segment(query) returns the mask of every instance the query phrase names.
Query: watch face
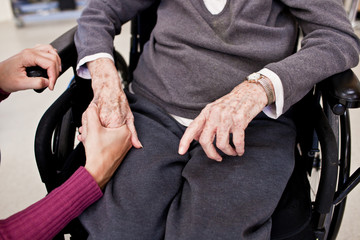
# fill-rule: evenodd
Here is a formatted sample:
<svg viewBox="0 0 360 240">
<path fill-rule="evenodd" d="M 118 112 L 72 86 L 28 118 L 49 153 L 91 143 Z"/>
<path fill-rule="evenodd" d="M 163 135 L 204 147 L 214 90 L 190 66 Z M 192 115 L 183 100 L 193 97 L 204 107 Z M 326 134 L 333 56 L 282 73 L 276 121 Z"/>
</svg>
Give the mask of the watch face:
<svg viewBox="0 0 360 240">
<path fill-rule="evenodd" d="M 260 79 L 261 75 L 258 73 L 254 73 L 250 74 L 247 78 L 247 80 L 252 81 L 258 81 L 256 80 Z"/>
</svg>

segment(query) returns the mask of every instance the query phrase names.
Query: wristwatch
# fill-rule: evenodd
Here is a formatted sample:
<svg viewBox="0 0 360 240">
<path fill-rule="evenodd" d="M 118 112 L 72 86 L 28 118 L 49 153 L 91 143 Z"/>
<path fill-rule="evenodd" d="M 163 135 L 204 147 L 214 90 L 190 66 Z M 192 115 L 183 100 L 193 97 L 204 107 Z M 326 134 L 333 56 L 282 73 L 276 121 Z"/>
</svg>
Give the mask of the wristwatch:
<svg viewBox="0 0 360 240">
<path fill-rule="evenodd" d="M 267 96 L 268 101 L 267 106 L 272 105 L 270 104 L 274 103 L 275 99 L 274 93 L 271 81 L 267 78 L 259 73 L 253 73 L 248 76 L 247 76 L 246 80 L 251 83 L 259 83 L 264 89 Z"/>
</svg>

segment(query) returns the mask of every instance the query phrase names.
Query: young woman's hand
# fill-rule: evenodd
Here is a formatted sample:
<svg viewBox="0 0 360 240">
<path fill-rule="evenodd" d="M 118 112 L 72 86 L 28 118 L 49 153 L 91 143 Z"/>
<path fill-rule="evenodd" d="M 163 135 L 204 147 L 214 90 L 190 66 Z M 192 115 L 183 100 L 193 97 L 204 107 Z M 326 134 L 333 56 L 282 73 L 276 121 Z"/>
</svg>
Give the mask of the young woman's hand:
<svg viewBox="0 0 360 240">
<path fill-rule="evenodd" d="M 131 134 L 126 125 L 115 128 L 106 128 L 101 125 L 99 117 L 99 111 L 97 106 L 92 103 L 83 115 L 82 122 L 82 126 L 80 129 L 80 134 L 78 138 L 85 145 L 86 161 L 85 167 L 89 173 L 90 173 L 101 188 L 104 188 L 106 184 L 110 179 L 124 158 L 128 151 L 132 147 L 131 140 Z"/>
<path fill-rule="evenodd" d="M 57 79 L 61 70 L 61 60 L 56 51 L 51 45 L 40 45 L 29 49 L 25 49 L 19 53 L 0 63 L 0 88 L 4 91 L 9 93 L 21 90 L 30 89 L 39 89 L 48 87 L 51 90 L 53 90 Z M 26 67 L 32 67 L 34 66 L 38 66 L 46 70 L 48 75 L 49 79 L 44 78 L 40 77 L 28 77 L 26 71 Z"/>
</svg>

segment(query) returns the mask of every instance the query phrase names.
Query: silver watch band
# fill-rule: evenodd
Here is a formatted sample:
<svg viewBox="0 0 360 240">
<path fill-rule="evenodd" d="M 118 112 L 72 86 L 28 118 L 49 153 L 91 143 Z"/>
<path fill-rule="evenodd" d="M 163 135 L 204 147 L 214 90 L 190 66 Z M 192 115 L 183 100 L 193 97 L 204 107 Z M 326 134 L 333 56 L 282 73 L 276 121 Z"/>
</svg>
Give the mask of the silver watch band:
<svg viewBox="0 0 360 240">
<path fill-rule="evenodd" d="M 247 77 L 247 81 L 251 83 L 259 83 L 264 89 L 267 96 L 268 101 L 267 106 L 268 106 L 275 102 L 275 97 L 271 81 L 269 79 L 258 73 L 252 73 Z"/>
</svg>

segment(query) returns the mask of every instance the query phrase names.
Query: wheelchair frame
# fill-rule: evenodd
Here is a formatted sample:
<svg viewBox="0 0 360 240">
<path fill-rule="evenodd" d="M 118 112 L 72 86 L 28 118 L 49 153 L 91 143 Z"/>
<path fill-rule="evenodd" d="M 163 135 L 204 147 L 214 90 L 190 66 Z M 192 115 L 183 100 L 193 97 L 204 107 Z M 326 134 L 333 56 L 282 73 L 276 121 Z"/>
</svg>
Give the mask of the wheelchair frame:
<svg viewBox="0 0 360 240">
<path fill-rule="evenodd" d="M 309 129 L 305 139 L 298 141 L 298 156 L 302 161 L 310 163 L 310 167 L 306 167 L 310 174 L 314 162 L 321 170 L 321 174 L 315 201 L 310 206 L 311 222 L 308 223 L 317 239 L 335 239 L 340 227 L 346 203 L 346 196 L 360 182 L 360 167 L 350 177 L 351 149 L 351 143 L 349 113 L 349 108 L 360 108 L 360 83 L 351 69 L 324 80 L 298 104 L 305 111 L 309 112 L 316 121 L 308 124 Z M 35 140 L 35 155 L 41 178 L 49 192 L 61 184 L 76 170 L 79 165 L 83 165 L 85 160 L 83 147 L 80 143 L 73 151 L 76 130 L 81 124 L 81 115 L 92 98 L 92 92 L 90 81 L 82 79 L 75 74 L 77 55 L 73 36 L 78 28 L 74 27 L 51 43 L 57 49 L 62 61 L 63 72 L 72 67 L 75 75 L 74 79 L 68 88 L 45 113 L 38 125 Z M 157 3 L 134 18 L 131 24 L 131 38 L 130 61 L 128 68 L 123 58 L 116 52 L 114 53 L 116 65 L 122 77 L 126 82 L 131 81 L 132 75 L 144 45 L 149 38 L 152 29 L 156 23 L 156 15 Z M 77 220 L 74 220 L 56 239 L 62 239 L 62 234 L 70 232 L 73 237 L 82 239 L 83 233 L 79 228 Z M 272 234 L 272 239 L 297 239 L 293 234 L 281 232 Z M 35 68 L 27 73 L 32 76 L 45 75 L 40 70 Z M 277 220 L 273 219 L 275 226 Z M 337 149 L 340 144 L 340 151 Z"/>
</svg>

